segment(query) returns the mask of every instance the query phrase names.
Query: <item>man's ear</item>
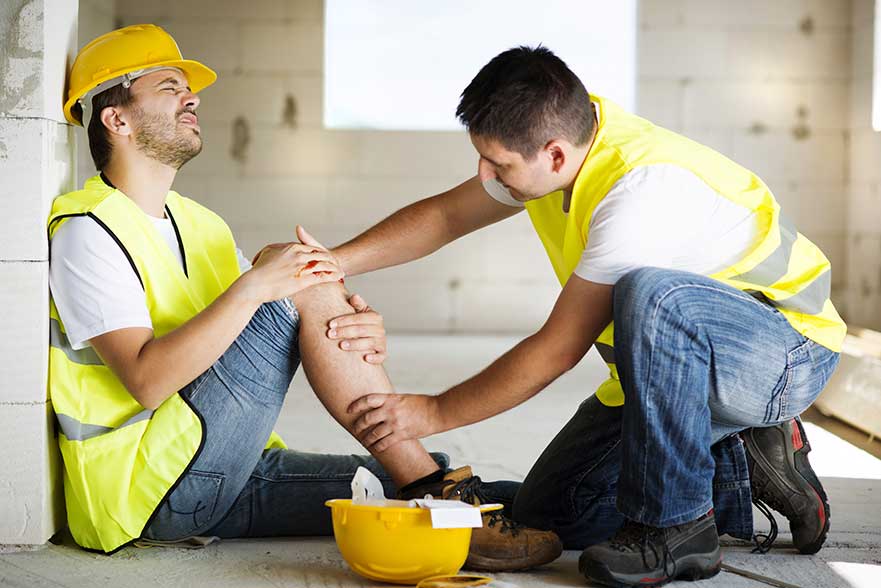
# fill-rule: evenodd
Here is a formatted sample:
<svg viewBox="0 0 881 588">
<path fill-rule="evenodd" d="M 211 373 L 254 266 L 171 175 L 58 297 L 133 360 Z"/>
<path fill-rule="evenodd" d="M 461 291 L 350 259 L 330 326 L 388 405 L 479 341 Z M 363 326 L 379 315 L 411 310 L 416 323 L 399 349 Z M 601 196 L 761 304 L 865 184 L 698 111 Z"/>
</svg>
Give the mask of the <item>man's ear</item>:
<svg viewBox="0 0 881 588">
<path fill-rule="evenodd" d="M 544 151 L 546 156 L 550 162 L 552 171 L 556 173 L 560 172 L 564 166 L 566 161 L 566 153 L 561 143 L 556 140 L 550 140 L 545 146 Z"/>
<path fill-rule="evenodd" d="M 133 133 L 128 114 L 120 108 L 115 106 L 108 106 L 103 109 L 100 114 L 100 119 L 103 125 L 113 134 L 127 136 Z"/>
</svg>

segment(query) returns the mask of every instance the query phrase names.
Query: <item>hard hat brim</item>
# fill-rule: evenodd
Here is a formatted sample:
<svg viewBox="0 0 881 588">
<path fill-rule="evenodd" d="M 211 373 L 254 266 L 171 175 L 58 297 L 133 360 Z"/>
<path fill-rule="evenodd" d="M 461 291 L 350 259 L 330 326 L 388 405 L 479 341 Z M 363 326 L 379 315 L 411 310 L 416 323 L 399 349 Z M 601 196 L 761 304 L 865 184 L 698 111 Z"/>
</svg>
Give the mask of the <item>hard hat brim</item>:
<svg viewBox="0 0 881 588">
<path fill-rule="evenodd" d="M 148 68 L 160 67 L 171 67 L 178 68 L 186 75 L 189 87 L 193 93 L 197 93 L 214 83 L 217 78 L 216 72 L 204 65 L 194 60 L 170 60 L 149 64 Z M 142 65 L 130 69 L 115 71 L 95 80 L 89 87 L 83 89 L 80 95 L 70 97 L 64 105 L 63 109 L 65 117 L 72 124 L 83 126 L 81 121 L 74 117 L 72 110 L 77 101 L 88 93 L 92 89 L 104 82 L 127 73 L 146 68 Z"/>
</svg>

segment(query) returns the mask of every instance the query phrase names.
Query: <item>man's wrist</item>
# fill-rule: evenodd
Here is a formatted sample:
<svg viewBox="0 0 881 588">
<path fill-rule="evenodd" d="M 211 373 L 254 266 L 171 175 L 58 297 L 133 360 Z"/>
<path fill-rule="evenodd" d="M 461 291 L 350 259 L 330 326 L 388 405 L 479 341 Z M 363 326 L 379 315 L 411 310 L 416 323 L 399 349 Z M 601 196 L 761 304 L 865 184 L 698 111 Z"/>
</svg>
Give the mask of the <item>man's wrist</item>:
<svg viewBox="0 0 881 588">
<path fill-rule="evenodd" d="M 431 435 L 449 430 L 452 426 L 447 422 L 446 413 L 445 393 L 435 396 L 430 396 L 430 405 L 432 418 L 431 421 L 433 425 Z"/>
<path fill-rule="evenodd" d="M 329 252 L 334 258 L 337 264 L 346 276 L 354 275 L 350 272 L 350 268 L 347 267 L 348 261 L 345 255 L 342 250 L 342 246 L 337 247 L 329 250 Z"/>
<path fill-rule="evenodd" d="M 241 275 L 232 285 L 229 289 L 230 294 L 239 302 L 256 310 L 264 301 L 261 295 L 261 290 L 257 282 L 254 278 L 253 268 Z"/>
</svg>

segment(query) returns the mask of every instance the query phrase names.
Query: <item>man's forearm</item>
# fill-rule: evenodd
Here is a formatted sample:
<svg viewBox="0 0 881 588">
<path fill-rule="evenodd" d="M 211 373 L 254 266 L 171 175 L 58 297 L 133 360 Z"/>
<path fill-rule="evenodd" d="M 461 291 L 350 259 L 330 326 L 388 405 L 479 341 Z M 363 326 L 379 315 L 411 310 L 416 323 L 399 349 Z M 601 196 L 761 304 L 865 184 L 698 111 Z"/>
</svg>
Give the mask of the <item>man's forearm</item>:
<svg viewBox="0 0 881 588">
<path fill-rule="evenodd" d="M 437 397 L 439 428 L 436 433 L 475 423 L 506 411 L 524 402 L 545 388 L 558 377 L 573 367 L 577 360 L 573 361 L 564 354 L 554 353 L 540 333 L 525 339 L 477 375 L 450 389 Z"/>
<path fill-rule="evenodd" d="M 434 196 L 422 200 L 401 209 L 355 238 L 332 250 L 346 274 L 350 276 L 400 264 L 420 258 L 432 253 L 453 239 L 442 207 Z"/>
<path fill-rule="evenodd" d="M 238 281 L 200 313 L 183 325 L 163 336 L 152 340 L 145 344 L 138 355 L 136 373 L 132 374 L 136 379 L 132 386 L 142 398 L 136 398 L 141 404 L 149 408 L 158 407 L 164 400 L 184 387 L 215 363 L 247 325 L 260 303 L 250 296 Z"/>
</svg>

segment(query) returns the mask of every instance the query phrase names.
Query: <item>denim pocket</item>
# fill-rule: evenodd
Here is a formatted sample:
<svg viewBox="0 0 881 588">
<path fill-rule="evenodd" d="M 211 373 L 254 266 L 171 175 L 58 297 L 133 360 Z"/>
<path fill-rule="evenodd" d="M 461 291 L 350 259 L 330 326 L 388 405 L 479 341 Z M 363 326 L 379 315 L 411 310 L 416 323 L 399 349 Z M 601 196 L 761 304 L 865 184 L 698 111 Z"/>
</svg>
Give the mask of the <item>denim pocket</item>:
<svg viewBox="0 0 881 588">
<path fill-rule="evenodd" d="M 817 363 L 819 352 L 826 350 L 810 339 L 805 339 L 803 342 L 788 352 L 785 370 L 780 384 L 774 392 L 766 414 L 766 423 L 771 424 L 788 420 L 798 415 L 807 408 L 821 391 L 826 379 L 825 371 Z"/>
<path fill-rule="evenodd" d="M 185 538 L 205 529 L 212 520 L 225 477 L 221 474 L 191 470 L 185 476 L 169 498 L 166 507 L 170 514 L 168 523 L 170 528 L 165 533 L 173 534 L 176 538 Z"/>
<path fill-rule="evenodd" d="M 813 403 L 822 391 L 838 363 L 839 354 L 830 350 L 816 342 L 809 340 L 805 344 L 791 351 L 789 383 L 786 393 L 780 408 L 780 421 L 785 421 L 799 415 Z"/>
</svg>

